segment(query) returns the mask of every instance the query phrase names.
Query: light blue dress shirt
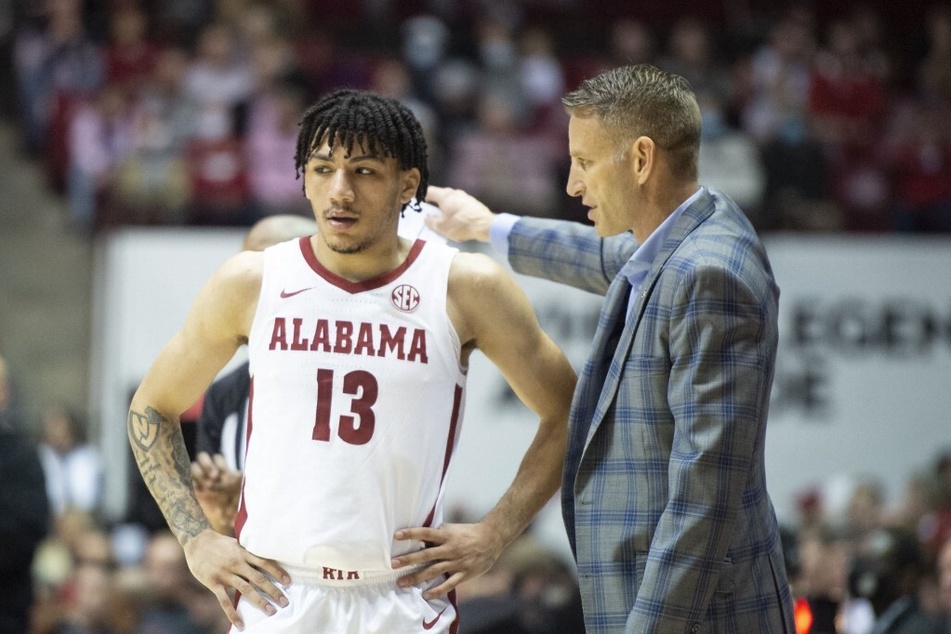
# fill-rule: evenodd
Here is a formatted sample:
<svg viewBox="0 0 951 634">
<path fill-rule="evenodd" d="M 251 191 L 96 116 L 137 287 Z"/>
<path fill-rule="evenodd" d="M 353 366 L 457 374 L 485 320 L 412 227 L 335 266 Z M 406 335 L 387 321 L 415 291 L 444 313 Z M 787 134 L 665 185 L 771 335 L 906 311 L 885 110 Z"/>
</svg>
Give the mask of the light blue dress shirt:
<svg viewBox="0 0 951 634">
<path fill-rule="evenodd" d="M 672 228 L 685 209 L 689 206 L 700 196 L 705 188 L 701 187 L 673 211 L 648 237 L 634 252 L 630 258 L 621 269 L 621 274 L 627 278 L 632 287 L 628 307 L 628 316 L 642 284 L 648 273 L 656 257 Z M 508 238 L 514 224 L 519 220 L 520 216 L 500 212 L 494 219 L 490 227 L 489 241 L 493 248 L 504 255 L 508 253 Z"/>
</svg>

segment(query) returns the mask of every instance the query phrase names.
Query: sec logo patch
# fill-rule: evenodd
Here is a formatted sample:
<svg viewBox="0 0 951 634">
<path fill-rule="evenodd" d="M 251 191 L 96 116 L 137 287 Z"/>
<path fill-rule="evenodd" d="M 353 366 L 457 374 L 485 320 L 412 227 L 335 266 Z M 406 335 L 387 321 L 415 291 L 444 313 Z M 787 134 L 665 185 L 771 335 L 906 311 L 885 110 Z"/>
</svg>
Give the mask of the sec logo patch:
<svg viewBox="0 0 951 634">
<path fill-rule="evenodd" d="M 399 310 L 403 312 L 412 312 L 418 307 L 420 298 L 419 293 L 412 285 L 400 285 L 393 290 L 391 294 L 391 300 L 394 306 Z"/>
</svg>

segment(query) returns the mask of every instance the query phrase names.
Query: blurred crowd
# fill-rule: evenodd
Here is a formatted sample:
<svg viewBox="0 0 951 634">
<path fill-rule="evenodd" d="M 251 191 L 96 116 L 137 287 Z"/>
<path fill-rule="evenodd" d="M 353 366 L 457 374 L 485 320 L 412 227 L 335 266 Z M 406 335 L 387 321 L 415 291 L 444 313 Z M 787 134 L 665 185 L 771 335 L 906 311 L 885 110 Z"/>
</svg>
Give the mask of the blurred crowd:
<svg viewBox="0 0 951 634">
<path fill-rule="evenodd" d="M 18 413 L 12 376 L 0 357 L 0 551 L 0 634 L 223 634 L 230 627 L 214 596 L 191 576 L 182 549 L 154 508 L 142 508 L 152 500 L 132 492 L 125 515 L 108 518 L 103 507 L 103 480 L 111 476 L 95 445 L 86 438 L 86 423 L 70 409 L 55 404 L 43 409 L 34 435 Z M 904 483 L 900 499 L 887 499 L 886 490 L 896 483 L 852 474 L 801 493 L 795 518 L 785 518 L 782 535 L 787 570 L 796 604 L 797 634 L 951 634 L 951 447 L 921 462 L 920 471 Z M 456 589 L 463 634 L 579 634 L 584 632 L 577 581 L 572 563 L 529 528 L 484 576 L 464 582 Z M 448 522 L 475 521 L 474 509 L 452 508 Z"/>
<path fill-rule="evenodd" d="M 89 235 L 120 225 L 248 225 L 275 213 L 310 214 L 293 166 L 298 117 L 307 104 L 330 89 L 346 86 L 371 89 L 403 100 L 422 121 L 430 142 L 432 182 L 466 189 L 496 208 L 527 214 L 582 219 L 581 208 L 563 192 L 567 171 L 566 118 L 558 99 L 585 77 L 618 64 L 648 62 L 687 77 L 700 99 L 703 119 L 700 180 L 733 196 L 761 231 L 950 232 L 951 215 L 951 5 L 938 3 L 907 18 L 918 35 L 913 41 L 896 41 L 875 5 L 846 3 L 834 18 L 822 20 L 804 3 L 749 17 L 741 24 L 716 24 L 700 15 L 676 15 L 662 25 L 625 15 L 580 23 L 585 3 L 575 0 L 546 3 L 445 0 L 413 3 L 412 12 L 392 2 L 332 3 L 315 0 L 22 0 L 11 4 L 7 53 L 17 102 L 9 109 L 20 133 L 22 155 L 43 165 L 50 186 L 64 197 L 70 229 Z M 150 510 L 137 507 L 119 519 L 102 515 L 102 485 L 108 474 L 80 416 L 59 404 L 46 408 L 36 423 L 18 415 L 8 370 L 0 358 L 0 596 L 0 634 L 223 632 L 228 627 L 213 595 L 192 580 L 179 545 Z M 885 500 L 883 481 L 853 482 L 845 508 L 831 508 L 822 491 L 805 492 L 784 538 L 800 633 L 951 632 L 951 453 L 927 457 L 901 500 Z M 571 563 L 540 545 L 529 530 L 486 576 L 459 587 L 462 632 L 581 632 L 580 609 Z"/>
<path fill-rule="evenodd" d="M 921 470 L 904 484 L 904 494 L 897 500 L 886 500 L 885 483 L 875 478 L 849 477 L 801 494 L 795 523 L 783 526 L 782 535 L 787 571 L 795 600 L 797 634 L 946 634 L 951 632 L 951 451 L 945 451 L 921 466 Z"/>
<path fill-rule="evenodd" d="M 579 206 L 562 192 L 567 171 L 566 120 L 558 99 L 585 77 L 617 64 L 649 62 L 686 77 L 700 97 L 703 121 L 700 180 L 733 196 L 761 230 L 947 232 L 951 225 L 951 4 L 910 5 L 904 23 L 915 36 L 897 37 L 874 4 L 849 4 L 821 16 L 807 3 L 769 3 L 772 8 L 723 24 L 686 12 L 655 23 L 613 12 L 596 13 L 582 0 L 549 3 L 484 0 L 336 3 L 315 0 L 178 0 L 24 0 L 15 4 L 10 51 L 23 151 L 44 164 L 51 186 L 66 196 L 71 226 L 85 232 L 122 224 L 250 225 L 264 214 L 309 212 L 292 164 L 299 114 L 318 95 L 342 86 L 372 89 L 405 101 L 423 122 L 431 145 L 432 182 L 467 189 L 493 206 L 524 214 L 582 218 Z"/>
</svg>

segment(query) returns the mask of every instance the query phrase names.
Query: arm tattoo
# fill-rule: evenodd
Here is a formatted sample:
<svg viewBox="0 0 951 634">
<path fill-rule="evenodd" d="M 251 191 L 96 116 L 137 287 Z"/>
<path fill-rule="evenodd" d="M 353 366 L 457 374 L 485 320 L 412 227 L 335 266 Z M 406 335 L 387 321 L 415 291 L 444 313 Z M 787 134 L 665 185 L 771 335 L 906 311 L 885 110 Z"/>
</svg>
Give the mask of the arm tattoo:
<svg viewBox="0 0 951 634">
<path fill-rule="evenodd" d="M 140 449 L 147 452 L 154 444 L 158 437 L 160 426 L 166 419 L 153 409 L 149 408 L 146 415 L 130 410 L 129 415 L 129 436 Z"/>
<path fill-rule="evenodd" d="M 190 472 L 190 460 L 180 428 L 152 407 L 146 407 L 145 413 L 130 410 L 128 417 L 128 434 L 137 465 L 143 478 L 171 528 L 183 545 L 210 525 L 193 493 L 193 485 Z"/>
</svg>

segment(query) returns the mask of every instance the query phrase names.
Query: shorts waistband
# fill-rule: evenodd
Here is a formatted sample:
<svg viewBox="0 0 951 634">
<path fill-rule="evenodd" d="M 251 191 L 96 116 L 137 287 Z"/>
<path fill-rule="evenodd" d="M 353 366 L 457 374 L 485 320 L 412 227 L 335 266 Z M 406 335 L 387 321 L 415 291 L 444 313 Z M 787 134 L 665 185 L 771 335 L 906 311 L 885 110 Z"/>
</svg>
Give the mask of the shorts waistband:
<svg viewBox="0 0 951 634">
<path fill-rule="evenodd" d="M 320 567 L 302 567 L 278 562 L 291 577 L 293 583 L 300 583 L 308 585 L 315 585 L 339 587 L 346 587 L 395 583 L 400 578 L 413 573 L 423 568 L 423 565 L 407 568 L 363 571 L 347 570 L 324 566 Z"/>
</svg>

